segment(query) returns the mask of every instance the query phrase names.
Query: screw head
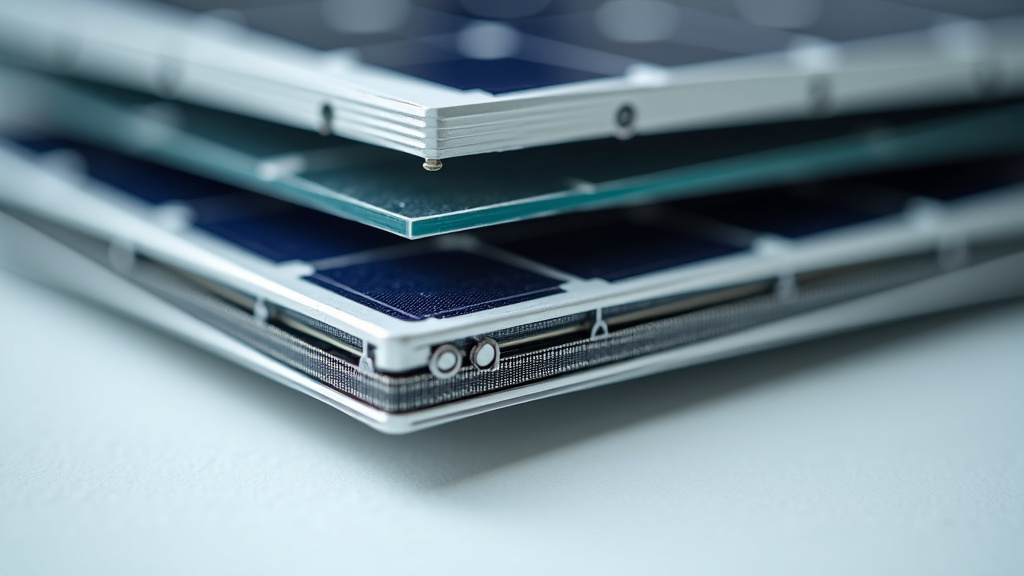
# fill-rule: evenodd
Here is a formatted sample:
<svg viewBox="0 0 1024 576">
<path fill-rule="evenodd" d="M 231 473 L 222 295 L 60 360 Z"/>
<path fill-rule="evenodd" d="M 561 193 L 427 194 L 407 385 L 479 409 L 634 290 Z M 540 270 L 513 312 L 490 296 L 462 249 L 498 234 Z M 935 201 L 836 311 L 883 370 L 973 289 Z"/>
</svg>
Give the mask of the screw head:
<svg viewBox="0 0 1024 576">
<path fill-rule="evenodd" d="M 329 136 L 332 134 L 333 114 L 333 109 L 330 104 L 324 103 L 321 107 L 321 116 L 318 131 L 322 136 Z"/>
<path fill-rule="evenodd" d="M 626 140 L 632 138 L 635 132 L 636 113 L 631 104 L 624 104 L 616 111 L 615 118 L 616 127 L 615 136 L 622 140 Z"/>
<path fill-rule="evenodd" d="M 446 379 L 454 376 L 461 369 L 463 361 L 462 351 L 452 344 L 443 344 L 435 349 L 430 358 L 428 365 L 430 372 L 436 377 L 442 379 Z"/>
<path fill-rule="evenodd" d="M 470 362 L 477 368 L 481 370 L 492 370 L 497 369 L 500 358 L 500 350 L 497 342 L 490 338 L 482 338 L 472 349 L 469 354 Z"/>
</svg>

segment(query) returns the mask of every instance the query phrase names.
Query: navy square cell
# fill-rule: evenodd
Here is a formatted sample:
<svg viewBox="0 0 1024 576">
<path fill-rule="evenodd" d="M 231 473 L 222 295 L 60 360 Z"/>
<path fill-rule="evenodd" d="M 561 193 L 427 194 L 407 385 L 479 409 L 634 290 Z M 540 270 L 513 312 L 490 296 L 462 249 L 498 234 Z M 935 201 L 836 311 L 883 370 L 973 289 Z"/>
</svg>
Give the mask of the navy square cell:
<svg viewBox="0 0 1024 576">
<path fill-rule="evenodd" d="M 740 248 L 692 237 L 675 231 L 632 224 L 615 223 L 584 230 L 574 230 L 501 244 L 504 249 L 536 261 L 583 278 L 600 278 L 613 281 L 670 268 L 737 252 Z"/>
<path fill-rule="evenodd" d="M 310 261 L 389 246 L 408 241 L 374 228 L 308 209 L 290 208 L 283 212 L 241 218 L 199 223 L 199 227 L 221 238 L 276 262 L 295 260 Z"/>
<path fill-rule="evenodd" d="M 1018 157 L 990 159 L 966 163 L 961 163 L 890 172 L 866 178 L 869 182 L 902 191 L 915 196 L 924 196 L 942 200 L 952 200 L 1024 181 L 1024 158 Z"/>
<path fill-rule="evenodd" d="M 57 150 L 70 150 L 79 154 L 84 162 L 86 173 L 91 177 L 151 204 L 157 204 L 169 201 L 187 201 L 241 192 L 237 188 L 92 146 L 58 138 L 34 138 L 18 140 L 18 144 L 36 153 L 45 153 Z"/>
<path fill-rule="evenodd" d="M 465 58 L 438 62 L 431 62 L 402 65 L 396 64 L 387 66 L 391 69 L 430 81 L 463 90 L 478 89 L 497 94 L 600 78 L 607 76 L 582 70 L 512 58 L 503 58 L 491 60 L 478 60 Z"/>
<path fill-rule="evenodd" d="M 436 252 L 317 271 L 306 279 L 352 300 L 396 318 L 413 321 L 429 318 L 447 318 L 500 307 L 535 299 L 561 292 L 557 280 L 477 255 L 460 252 Z"/>
<path fill-rule="evenodd" d="M 786 237 L 797 238 L 863 222 L 876 218 L 878 215 L 851 208 L 793 196 L 781 191 L 756 191 L 746 193 L 730 194 L 678 203 L 683 209 L 729 224 L 754 231 L 771 233 Z"/>
<path fill-rule="evenodd" d="M 156 204 L 172 201 L 188 201 L 239 193 L 240 189 L 162 166 L 92 147 L 76 146 L 76 150 L 81 153 L 85 160 L 89 176 L 149 203 Z"/>
<path fill-rule="evenodd" d="M 76 149 L 77 145 L 69 141 L 60 138 L 44 137 L 19 137 L 13 138 L 6 136 L 6 137 L 20 146 L 35 153 L 41 154 L 61 149 Z"/>
</svg>

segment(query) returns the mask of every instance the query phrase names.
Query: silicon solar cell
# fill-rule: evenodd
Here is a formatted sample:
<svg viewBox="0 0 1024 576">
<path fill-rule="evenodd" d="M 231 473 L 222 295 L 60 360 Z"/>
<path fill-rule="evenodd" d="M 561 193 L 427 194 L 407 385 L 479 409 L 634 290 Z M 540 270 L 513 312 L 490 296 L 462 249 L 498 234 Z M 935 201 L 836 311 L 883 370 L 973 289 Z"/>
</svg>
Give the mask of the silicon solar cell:
<svg viewBox="0 0 1024 576">
<path fill-rule="evenodd" d="M 397 71 L 464 90 L 481 89 L 495 94 L 601 78 L 605 75 L 583 70 L 514 58 L 505 58 L 485 61 L 460 58 L 445 61 L 391 65 L 387 67 Z M 371 58 L 369 63 L 380 64 L 380 60 Z"/>
<path fill-rule="evenodd" d="M 12 137 L 11 141 L 28 150 L 38 153 L 44 153 L 60 149 L 67 149 L 76 145 L 68 139 L 44 137 Z"/>
<path fill-rule="evenodd" d="M 404 320 L 423 320 L 427 318 L 446 318 L 522 302 L 558 293 L 560 281 L 478 255 L 461 252 L 437 252 L 365 263 L 318 271 L 307 279 L 374 309 Z"/>
<path fill-rule="evenodd" d="M 924 196 L 942 200 L 953 200 L 1020 181 L 1024 173 L 1024 163 L 1017 160 L 1004 158 L 980 162 L 955 164 L 937 167 L 924 171 L 900 171 L 874 176 L 864 180 L 873 184 L 898 189 L 913 195 Z"/>
<path fill-rule="evenodd" d="M 198 223 L 199 227 L 222 238 L 276 262 L 295 260 L 313 261 L 329 257 L 345 255 L 407 242 L 391 234 L 308 209 L 286 207 L 282 210 L 251 217 L 221 219 Z"/>
<path fill-rule="evenodd" d="M 72 148 L 82 161 L 87 175 L 110 184 L 150 204 L 159 204 L 165 202 L 195 200 L 240 193 L 240 189 L 142 160 L 132 159 L 106 150 L 60 138 L 27 138 L 16 140 L 21 146 L 39 153 Z"/>
<path fill-rule="evenodd" d="M 628 222 L 613 222 L 584 229 L 573 228 L 560 233 L 546 234 L 525 239 L 495 244 L 511 252 L 583 278 L 599 278 L 614 281 L 737 252 L 742 248 L 698 238 L 654 225 L 646 226 Z M 558 227 L 556 222 L 549 224 L 553 229 Z"/>
<path fill-rule="evenodd" d="M 711 61 L 733 56 L 784 49 L 792 37 L 788 32 L 755 26 L 741 20 L 703 11 L 679 7 L 669 13 L 669 27 L 675 31 L 671 34 L 659 33 L 659 25 L 650 22 L 648 30 L 622 31 L 619 36 L 633 41 L 616 41 L 615 16 L 629 18 L 629 14 L 597 14 L 590 12 L 579 12 L 515 22 L 515 26 L 528 34 L 554 42 L 559 41 L 586 48 L 603 55 L 609 73 L 631 61 L 650 63 L 665 66 L 677 66 Z"/>
<path fill-rule="evenodd" d="M 684 209 L 706 217 L 754 231 L 767 232 L 790 238 L 797 238 L 839 227 L 860 223 L 874 218 L 878 215 L 846 207 L 793 196 L 785 190 L 774 191 L 757 191 L 692 201 L 681 205 Z"/>
<path fill-rule="evenodd" d="M 820 13 L 813 24 L 802 28 L 807 33 L 816 35 L 835 41 L 847 41 L 924 29 L 941 23 L 943 15 L 933 10 L 904 3 L 890 1 L 868 0 L 839 1 L 834 0 L 821 3 Z M 958 4 L 969 7 L 971 3 L 965 1 Z"/>
<path fill-rule="evenodd" d="M 145 161 L 128 160 L 124 157 L 106 151 L 93 148 L 88 148 L 81 151 L 87 163 L 89 175 L 124 190 L 130 190 L 136 197 L 153 204 L 174 201 L 194 200 L 238 193 L 240 189 Z"/>
</svg>

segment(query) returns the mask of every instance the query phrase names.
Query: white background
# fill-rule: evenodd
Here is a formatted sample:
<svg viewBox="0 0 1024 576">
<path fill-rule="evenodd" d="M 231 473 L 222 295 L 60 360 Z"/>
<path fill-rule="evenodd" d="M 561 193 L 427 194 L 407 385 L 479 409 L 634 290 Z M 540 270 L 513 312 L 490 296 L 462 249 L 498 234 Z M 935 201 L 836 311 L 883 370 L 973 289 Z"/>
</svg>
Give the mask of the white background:
<svg viewBox="0 0 1024 576">
<path fill-rule="evenodd" d="M 14 277 L 0 274 L 0 574 L 338 574 L 345 573 L 816 574 L 1024 574 L 1024 302 L 993 305 L 810 343 L 527 405 L 404 437 L 383 436 L 324 405 L 138 324 Z"/>
</svg>

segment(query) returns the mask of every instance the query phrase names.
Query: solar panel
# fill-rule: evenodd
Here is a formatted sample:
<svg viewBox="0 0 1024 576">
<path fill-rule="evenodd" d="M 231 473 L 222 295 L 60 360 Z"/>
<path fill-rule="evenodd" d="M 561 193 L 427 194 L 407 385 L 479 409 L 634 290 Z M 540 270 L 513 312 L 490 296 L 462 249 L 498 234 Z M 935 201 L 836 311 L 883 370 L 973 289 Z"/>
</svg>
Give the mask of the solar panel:
<svg viewBox="0 0 1024 576">
<path fill-rule="evenodd" d="M 341 136 L 421 157 L 426 170 L 440 171 L 444 159 L 572 142 L 896 110 L 912 106 L 936 106 L 1012 97 L 1024 90 L 1023 4 L 1009 1 L 753 0 L 552 0 L 513 9 L 495 9 L 493 2 L 414 0 L 337 0 L 257 2 L 169 0 L 164 2 L 84 0 L 41 0 L 0 4 L 0 54 L 11 64 L 94 80 L 287 125 L 303 131 Z"/>
<path fill-rule="evenodd" d="M 747 0 L 732 2 L 637 0 L 613 0 L 605 2 L 539 1 L 523 8 L 494 8 L 490 2 L 456 2 L 388 0 L 304 2 L 294 1 L 255 6 L 222 1 L 166 0 L 172 4 L 230 19 L 234 22 L 320 50 L 353 49 L 364 62 L 462 90 L 482 90 L 495 94 L 625 74 L 630 65 L 676 66 L 714 61 L 730 57 L 783 51 L 800 39 L 809 36 L 840 42 L 929 29 L 955 19 L 1004 17 L 1024 12 L 1024 8 L 1011 2 L 969 2 L 965 0 L 929 3 L 868 0 L 816 0 L 776 3 Z"/>
<path fill-rule="evenodd" d="M 986 178 L 965 182 L 977 201 L 943 203 L 942 226 L 919 227 L 900 207 L 923 192 L 845 180 L 675 201 L 666 206 L 622 208 L 520 223 L 443 238 L 411 241 L 243 192 L 173 200 L 191 218 L 168 228 L 160 219 L 166 205 L 136 203 L 149 187 L 144 180 L 122 177 L 103 182 L 53 176 L 40 163 L 49 154 L 68 154 L 59 147 L 13 150 L 0 145 L 0 208 L 7 215 L 0 233 L 32 228 L 114 273 L 116 278 L 153 294 L 225 335 L 249 352 L 235 357 L 380 424 L 395 415 L 409 415 L 403 422 L 433 422 L 592 383 L 628 378 L 643 370 L 660 370 L 683 358 L 710 358 L 780 341 L 777 330 L 819 312 L 975 269 L 988 291 L 1019 281 L 1019 258 L 1024 248 L 1024 182 L 990 195 Z M 1021 167 L 1020 156 L 979 161 L 993 173 L 1010 174 Z M 757 238 L 767 233 L 788 235 L 788 250 L 768 254 Z M 145 162 L 108 152 L 128 174 L 145 174 Z M 826 330 L 880 319 L 850 314 L 817 327 Z M 930 297 L 896 300 L 895 308 L 939 302 Z M 826 230 L 858 238 L 853 242 L 830 242 Z M 37 270 L 48 265 L 43 257 L 29 264 Z M 765 340 L 744 340 L 759 334 L 777 334 Z M 878 195 L 895 200 L 875 203 Z"/>
<path fill-rule="evenodd" d="M 1011 103 L 1000 107 L 916 111 L 880 116 L 842 118 L 638 138 L 628 142 L 608 140 L 464 158 L 457 169 L 431 175 L 408 164 L 404 155 L 377 147 L 334 139 L 219 112 L 155 100 L 130 92 L 9 73 L 33 96 L 24 109 L 14 103 L 0 109 L 0 115 L 46 117 L 52 130 L 258 191 L 413 239 L 551 214 L 646 201 L 694 196 L 907 166 L 966 155 L 1024 151 L 1024 132 L 1015 128 L 1024 122 L 1024 105 Z"/>
</svg>

